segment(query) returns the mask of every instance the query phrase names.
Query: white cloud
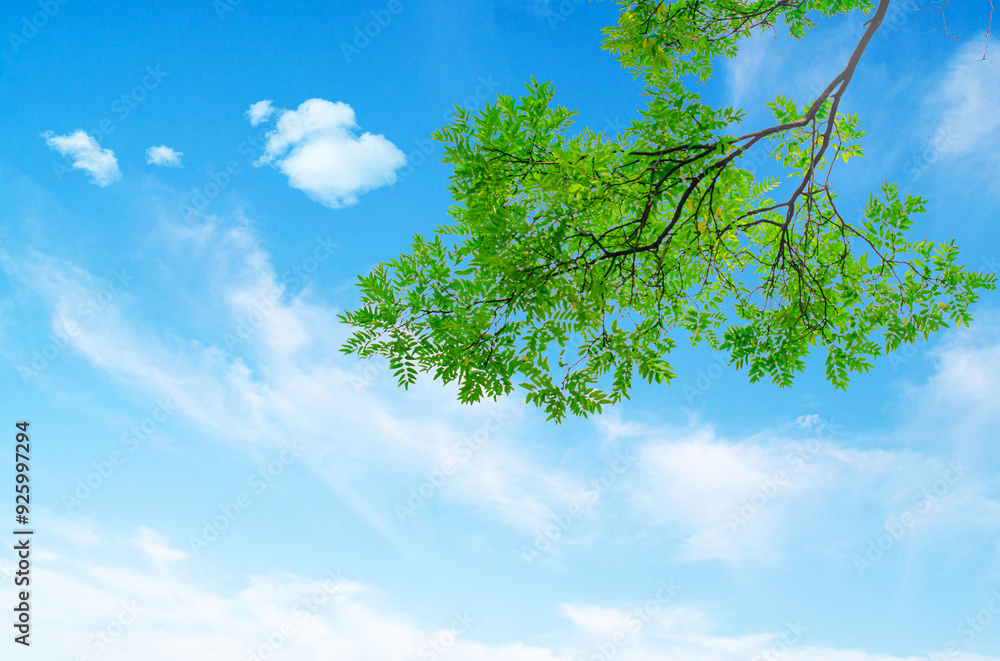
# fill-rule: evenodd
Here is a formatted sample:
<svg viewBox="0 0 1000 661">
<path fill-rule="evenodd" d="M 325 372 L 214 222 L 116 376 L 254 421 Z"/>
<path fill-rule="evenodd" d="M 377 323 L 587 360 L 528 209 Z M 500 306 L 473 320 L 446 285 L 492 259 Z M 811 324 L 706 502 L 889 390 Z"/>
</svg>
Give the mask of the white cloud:
<svg viewBox="0 0 1000 661">
<path fill-rule="evenodd" d="M 935 346 L 927 348 L 927 354 L 937 362 L 933 374 L 922 384 L 909 384 L 906 390 L 915 412 L 911 419 L 911 433 L 929 446 L 938 445 L 945 438 L 966 456 L 978 457 L 977 463 L 987 462 L 994 470 L 1000 466 L 992 460 L 996 425 L 1000 418 L 1000 310 L 986 308 L 974 310 L 975 318 L 971 328 L 946 331 Z"/>
<path fill-rule="evenodd" d="M 269 132 L 264 152 L 255 165 L 270 164 L 288 177 L 290 186 L 302 190 L 312 199 L 334 209 L 355 204 L 359 195 L 376 188 L 396 183 L 396 170 L 406 164 L 406 155 L 383 136 L 365 132 L 358 137 L 354 132 L 358 127 L 353 109 L 348 104 L 315 98 L 305 101 L 295 110 L 274 110 L 258 101 L 247 113 L 252 124 L 258 123 L 273 112 L 278 112 L 276 128 Z"/>
<path fill-rule="evenodd" d="M 773 64 L 775 35 L 765 32 L 757 32 L 741 42 L 737 57 L 727 61 L 727 78 L 733 97 L 733 104 L 738 106 L 745 98 L 746 94 L 752 87 L 761 85 L 761 72 L 765 61 L 770 55 Z M 768 70 L 773 73 L 774 66 Z"/>
<path fill-rule="evenodd" d="M 169 539 L 165 536 L 151 529 L 140 526 L 136 535 L 131 541 L 138 548 L 144 551 L 155 564 L 162 570 L 181 559 L 188 557 L 188 553 L 175 549 L 170 548 Z"/>
<path fill-rule="evenodd" d="M 950 65 L 948 73 L 931 102 L 941 106 L 941 119 L 930 145 L 944 155 L 958 155 L 981 150 L 985 142 L 993 143 L 998 137 L 1000 123 L 1000 58 L 990 56 L 982 60 L 981 48 L 974 43 L 970 43 L 956 53 Z"/>
<path fill-rule="evenodd" d="M 56 135 L 51 131 L 47 131 L 41 134 L 48 146 L 63 155 L 72 158 L 73 169 L 82 169 L 90 174 L 92 183 L 104 187 L 119 180 L 121 176 L 117 160 L 112 150 L 100 147 L 96 140 L 81 129 L 67 135 Z"/>
<path fill-rule="evenodd" d="M 420 658 L 438 654 L 428 643 L 445 644 L 449 660 L 467 661 L 570 661 L 548 649 L 517 644 L 488 645 L 475 642 L 475 613 L 468 613 L 471 629 L 443 637 L 451 621 L 438 628 L 419 624 L 414 617 L 384 607 L 377 592 L 330 569 L 324 577 L 312 578 L 284 573 L 244 577 L 242 589 L 233 594 L 215 593 L 168 566 L 152 571 L 122 562 L 118 540 L 110 539 L 97 551 L 117 556 L 115 563 L 104 562 L 96 552 L 84 558 L 77 552 L 63 554 L 47 549 L 35 552 L 33 569 L 39 585 L 32 593 L 32 612 L 37 615 L 31 640 L 34 655 L 41 661 L 95 657 L 116 661 L 138 658 L 160 661 L 182 658 L 192 661 L 256 658 L 293 658 L 305 661 L 338 658 L 362 661 Z M 141 528 L 136 537 L 153 539 L 157 548 L 169 546 L 169 540 L 156 531 Z M 10 562 L 1 558 L 0 575 L 13 574 Z"/>
<path fill-rule="evenodd" d="M 162 145 L 148 148 L 146 152 L 147 158 L 146 162 L 149 164 L 171 167 L 181 167 L 181 160 L 182 152 L 178 152 L 167 146 Z"/>
<path fill-rule="evenodd" d="M 838 428 L 804 415 L 794 425 L 736 442 L 718 437 L 710 426 L 652 432 L 636 448 L 639 470 L 626 484 L 633 515 L 650 530 L 661 529 L 675 547 L 678 561 L 775 561 L 798 540 L 823 540 L 822 545 L 832 559 L 851 559 L 870 537 L 885 533 L 884 526 L 913 508 L 925 489 L 954 474 L 949 468 L 959 455 L 926 454 L 912 450 L 851 449 L 852 441 L 839 436 Z M 920 511 L 919 523 L 906 537 L 904 544 L 941 545 L 958 535 L 978 535 L 1000 523 L 1000 504 L 991 498 L 985 484 L 966 468 L 957 481 L 948 483 L 946 496 L 936 501 L 929 512 Z M 955 416 L 945 416 L 951 425 Z"/>
<path fill-rule="evenodd" d="M 35 521 L 38 526 L 53 524 L 48 529 L 52 531 L 53 535 L 66 541 L 80 548 L 88 548 L 96 546 L 100 540 L 96 532 L 96 528 L 92 521 L 86 520 L 69 520 L 58 518 L 50 511 L 43 509 L 36 513 Z"/>
<path fill-rule="evenodd" d="M 268 120 L 277 109 L 274 108 L 271 100 L 263 100 L 253 104 L 246 114 L 252 126 L 256 126 Z"/>
<path fill-rule="evenodd" d="M 936 406 L 964 407 L 963 418 L 975 411 L 982 415 L 1000 414 L 1000 314 L 993 310 L 978 310 L 973 328 L 949 334 L 934 353 L 938 360 L 937 372 L 930 378 L 925 388 L 924 396 L 930 398 Z"/>
<path fill-rule="evenodd" d="M 619 609 L 587 604 L 571 604 L 565 603 L 561 605 L 561 614 L 570 620 L 576 627 L 589 634 L 596 637 L 610 637 L 625 626 L 625 616 Z"/>
<path fill-rule="evenodd" d="M 138 389 L 156 398 L 169 396 L 208 439 L 224 442 L 259 459 L 269 458 L 280 440 L 298 438 L 305 448 L 303 464 L 323 477 L 332 490 L 391 538 L 400 530 L 394 509 L 447 461 L 461 469 L 431 488 L 435 505 L 468 508 L 487 521 L 497 519 L 517 530 L 512 547 L 528 543 L 579 498 L 585 482 L 601 469 L 575 470 L 546 456 L 543 439 L 518 436 L 523 405 L 508 401 L 511 414 L 497 429 L 484 426 L 493 404 L 467 407 L 455 403 L 453 391 L 424 379 L 404 394 L 383 367 L 366 377 L 363 364 L 338 353 L 346 330 L 337 322 L 335 308 L 313 302 L 310 287 L 290 296 L 245 218 L 229 228 L 217 220 L 174 232 L 166 249 L 193 260 L 178 267 L 199 269 L 199 308 L 213 310 L 221 327 L 208 339 L 167 335 L 138 319 L 128 297 L 117 298 L 71 335 L 69 348 L 128 388 Z M 803 416 L 785 429 L 736 442 L 718 437 L 710 427 L 696 425 L 679 431 L 650 428 L 608 414 L 597 421 L 609 444 L 631 450 L 638 460 L 559 541 L 558 548 L 605 539 L 613 529 L 662 536 L 682 560 L 771 559 L 797 535 L 814 535 L 842 545 L 830 552 L 849 554 L 909 505 L 899 499 L 935 482 L 944 464 L 918 452 L 849 449 L 848 439 L 824 440 L 819 453 L 799 463 L 792 455 L 825 424 L 815 416 Z M 8 279 L 36 292 L 51 310 L 53 330 L 62 332 L 78 308 L 105 288 L 100 280 L 61 260 L 30 252 L 16 257 L 0 254 Z M 957 506 L 964 503 L 990 520 L 998 518 L 996 503 L 983 496 L 971 476 L 954 490 L 940 510 L 942 518 L 924 517 L 920 526 L 981 526 Z M 949 363 L 968 371 L 980 363 L 986 371 L 952 378 L 943 367 L 940 392 L 961 393 L 961 383 L 993 384 L 990 367 L 1000 359 L 979 355 Z M 773 496 L 764 490 L 765 505 L 734 533 L 729 518 L 772 483 L 781 469 L 789 478 Z M 457 444 L 485 431 L 485 441 L 468 461 L 458 458 Z M 827 510 L 834 500 L 852 508 L 850 515 Z M 997 398 L 979 397 L 985 407 Z"/>
<path fill-rule="evenodd" d="M 639 463 L 643 477 L 634 485 L 633 502 L 650 523 L 671 527 L 684 541 L 680 556 L 694 560 L 711 559 L 736 560 L 759 551 L 772 539 L 774 508 L 754 516 L 753 526 L 741 526 L 740 535 L 735 535 L 728 518 L 738 515 L 739 504 L 759 490 L 759 486 L 768 482 L 778 465 L 771 452 L 753 443 L 729 443 L 717 438 L 711 427 L 702 427 L 683 434 L 658 435 L 641 446 Z"/>
<path fill-rule="evenodd" d="M 33 654 L 41 661 L 95 657 L 116 661 L 139 658 L 149 661 L 284 658 L 306 661 L 335 658 L 356 661 L 442 657 L 456 661 L 569 661 L 582 658 L 613 658 L 624 661 L 737 661 L 755 658 L 761 654 L 793 661 L 918 661 L 914 658 L 872 653 L 861 650 L 803 646 L 810 629 L 790 622 L 784 630 L 727 635 L 713 631 L 713 622 L 705 611 L 677 602 L 678 597 L 663 599 L 658 587 L 651 587 L 649 599 L 627 606 L 611 607 L 588 604 L 562 604 L 561 611 L 568 625 L 541 637 L 548 643 L 529 645 L 521 641 L 481 643 L 476 612 L 470 609 L 464 616 L 470 626 L 454 635 L 446 633 L 453 622 L 428 623 L 385 604 L 388 595 L 342 575 L 335 567 L 318 577 L 281 573 L 240 577 L 241 586 L 236 592 L 218 593 L 176 568 L 154 571 L 122 561 L 120 541 L 104 533 L 102 547 L 85 554 L 46 549 L 35 558 L 36 589 L 32 592 L 32 609 L 37 616 L 32 638 Z M 955 661 L 994 661 L 998 658 L 959 653 L 950 656 Z M 140 531 L 138 536 L 146 535 L 168 546 L 170 541 L 154 530 Z M 13 574 L 12 563 L 0 557 L 1 574 Z"/>
<path fill-rule="evenodd" d="M 454 391 L 423 380 L 404 394 L 396 388 L 385 368 L 369 380 L 361 371 L 366 365 L 338 352 L 345 330 L 336 319 L 336 309 L 309 302 L 309 290 L 282 297 L 284 286 L 254 234 L 244 226 L 226 228 L 208 224 L 204 228 L 174 233 L 184 253 L 196 242 L 206 274 L 198 283 L 212 308 L 224 314 L 222 332 L 207 345 L 193 338 L 164 337 L 127 316 L 116 299 L 70 337 L 71 349 L 130 388 L 139 386 L 155 398 L 168 397 L 212 439 L 230 443 L 239 451 L 267 458 L 281 439 L 300 439 L 305 448 L 305 464 L 324 477 L 334 491 L 388 533 L 400 529 L 394 504 L 406 504 L 410 493 L 446 462 L 458 467 L 443 484 L 434 487 L 434 502 L 478 509 L 480 514 L 533 534 L 578 495 L 580 485 L 560 471 L 552 471 L 515 437 L 521 406 L 508 402 L 500 424 L 488 421 L 496 403 L 467 407 L 456 402 Z M 53 329 L 63 330 L 81 304 L 91 299 L 103 288 L 99 280 L 70 264 L 36 253 L 15 259 L 7 256 L 0 261 L 8 273 L 35 291 L 51 308 Z M 412 413 L 400 414 L 385 397 L 404 398 Z M 468 439 L 476 438 L 476 451 L 468 458 Z"/>
</svg>

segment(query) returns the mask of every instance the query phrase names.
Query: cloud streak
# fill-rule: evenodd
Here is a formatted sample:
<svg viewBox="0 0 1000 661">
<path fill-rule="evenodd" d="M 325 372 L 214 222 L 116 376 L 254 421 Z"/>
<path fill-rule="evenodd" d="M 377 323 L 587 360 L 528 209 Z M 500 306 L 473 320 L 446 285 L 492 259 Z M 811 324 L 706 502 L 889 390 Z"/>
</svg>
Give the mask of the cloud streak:
<svg viewBox="0 0 1000 661">
<path fill-rule="evenodd" d="M 185 577 L 181 564 L 189 561 L 160 532 L 140 527 L 134 538 L 148 540 L 155 552 L 106 565 L 97 558 L 121 548 L 121 541 L 104 532 L 99 545 L 91 551 L 52 549 L 39 557 L 35 571 L 39 581 L 32 598 L 37 619 L 32 650 L 40 661 L 98 656 L 114 660 L 141 657 L 150 661 L 189 660 L 293 658 L 305 661 L 338 658 L 366 661 L 415 658 L 446 658 L 455 661 L 565 661 L 614 658 L 624 661 L 743 661 L 756 658 L 780 658 L 784 661 L 913 661 L 917 658 L 809 645 L 810 625 L 790 621 L 783 630 L 727 635 L 715 632 L 713 619 L 699 608 L 681 602 L 684 587 L 664 580 L 650 584 L 648 598 L 626 607 L 564 602 L 559 608 L 565 625 L 545 636 L 546 644 L 528 644 L 521 640 L 485 643 L 477 640 L 478 613 L 458 610 L 454 617 L 465 628 L 459 629 L 449 622 L 422 622 L 413 614 L 393 608 L 377 590 L 332 568 L 317 578 L 281 572 L 241 577 L 239 590 L 225 594 Z M 958 651 L 948 655 L 954 661 L 997 661 L 995 656 L 979 656 Z M 166 564 L 156 562 L 157 557 L 172 559 Z M 9 560 L 0 569 L 9 573 Z"/>
<path fill-rule="evenodd" d="M 96 140 L 82 130 L 78 130 L 70 134 L 64 135 L 56 135 L 51 131 L 47 131 L 41 134 L 50 148 L 71 159 L 73 169 L 83 170 L 89 174 L 91 182 L 101 187 L 105 187 L 119 180 L 121 176 L 117 160 L 112 150 L 100 147 Z"/>
<path fill-rule="evenodd" d="M 931 101 L 940 107 L 941 116 L 934 146 L 943 155 L 958 156 L 983 150 L 985 143 L 994 144 L 999 136 L 1000 120 L 1000 62 L 994 55 L 981 60 L 980 48 L 971 43 L 956 53 L 951 62 L 946 76 Z"/>
<path fill-rule="evenodd" d="M 409 488 L 417 488 L 428 474 L 447 462 L 462 466 L 434 493 L 435 502 L 477 509 L 482 516 L 528 532 L 541 526 L 576 495 L 571 478 L 534 460 L 516 438 L 520 407 L 510 403 L 498 428 L 492 425 L 487 442 L 476 444 L 475 456 L 459 463 L 466 440 L 482 431 L 494 407 L 457 405 L 451 391 L 426 381 L 405 394 L 417 413 L 400 414 L 385 398 L 401 396 L 387 379 L 362 390 L 355 386 L 357 362 L 339 354 L 340 338 L 345 334 L 331 308 L 309 302 L 308 290 L 287 296 L 267 254 L 249 228 L 210 226 L 178 242 L 201 241 L 206 275 L 202 278 L 213 309 L 220 311 L 222 329 L 217 338 L 165 338 L 113 305 L 71 337 L 71 348 L 129 388 L 139 387 L 154 397 L 169 397 L 209 438 L 232 445 L 237 451 L 263 457 L 289 437 L 302 440 L 307 458 L 303 463 L 324 477 L 333 491 L 366 515 L 376 527 L 386 532 L 400 528 L 393 504 L 407 502 Z M 72 265 L 42 254 L 22 260 L 6 257 L 6 270 L 43 298 L 53 311 L 52 327 L 61 328 L 80 301 L 87 301 L 98 284 L 95 278 Z"/>
</svg>

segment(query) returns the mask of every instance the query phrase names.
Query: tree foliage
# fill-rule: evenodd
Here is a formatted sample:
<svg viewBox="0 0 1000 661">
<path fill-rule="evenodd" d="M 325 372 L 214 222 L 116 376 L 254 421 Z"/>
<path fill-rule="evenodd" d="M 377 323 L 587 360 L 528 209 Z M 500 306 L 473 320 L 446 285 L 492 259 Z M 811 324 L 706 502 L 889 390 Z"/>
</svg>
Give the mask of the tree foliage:
<svg viewBox="0 0 1000 661">
<path fill-rule="evenodd" d="M 838 388 L 846 387 L 851 373 L 867 371 L 875 358 L 952 324 L 968 324 L 979 290 L 994 288 L 996 277 L 962 268 L 954 242 L 938 243 L 908 238 L 913 215 L 924 212 L 924 201 L 887 182 L 870 197 L 861 222 L 852 222 L 839 212 L 829 178 L 835 162 L 862 155 L 858 117 L 838 110 L 861 57 L 885 15 L 889 1 L 853 0 L 639 0 L 622 3 L 619 24 L 606 29 L 604 44 L 641 83 L 649 103 L 623 134 L 570 133 L 574 112 L 553 104 L 553 85 L 532 80 L 522 97 L 501 96 L 476 115 L 460 108 L 454 122 L 434 133 L 453 167 L 451 221 L 436 228 L 433 238 L 414 236 L 412 250 L 360 277 L 361 306 L 340 316 L 355 329 L 342 350 L 365 357 L 386 356 L 401 386 L 411 385 L 422 371 L 458 385 L 461 402 L 508 394 L 519 386 L 557 422 L 569 413 L 585 416 L 628 396 L 634 378 L 667 383 L 675 376 L 667 357 L 679 337 L 724 351 L 755 382 L 766 376 L 782 386 L 790 385 L 813 349 L 825 350 L 826 377 Z M 864 33 L 846 65 L 817 98 L 802 106 L 781 95 L 769 105 L 775 124 L 747 133 L 738 133 L 744 111 L 706 105 L 685 81 L 708 80 L 718 57 L 734 58 L 740 41 L 759 29 L 781 26 L 800 39 L 818 14 L 830 16 L 858 10 L 869 16 Z M 781 201 L 770 198 L 780 180 L 758 179 L 740 164 L 749 151 L 765 149 L 790 173 Z"/>
</svg>

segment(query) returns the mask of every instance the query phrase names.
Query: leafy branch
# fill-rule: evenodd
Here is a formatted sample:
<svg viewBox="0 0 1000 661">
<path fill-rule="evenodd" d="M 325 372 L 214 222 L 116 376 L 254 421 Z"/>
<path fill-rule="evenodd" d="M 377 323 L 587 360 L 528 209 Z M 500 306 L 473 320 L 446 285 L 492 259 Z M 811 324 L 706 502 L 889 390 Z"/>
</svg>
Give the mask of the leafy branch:
<svg viewBox="0 0 1000 661">
<path fill-rule="evenodd" d="M 445 161 L 453 164 L 451 223 L 438 227 L 432 240 L 414 236 L 411 251 L 361 277 L 362 307 L 340 317 L 356 329 L 342 350 L 362 356 L 386 356 L 404 388 L 425 371 L 446 383 L 457 382 L 463 403 L 511 393 L 518 386 L 553 419 L 596 412 L 628 395 L 635 375 L 649 382 L 669 382 L 675 375 L 665 357 L 675 346 L 676 332 L 723 351 L 756 382 L 765 376 L 787 387 L 815 347 L 826 349 L 826 377 L 839 388 L 847 387 L 850 372 L 867 371 L 875 357 L 954 323 L 967 325 L 979 290 L 995 288 L 995 276 L 961 269 L 954 243 L 912 242 L 905 236 L 925 202 L 886 182 L 869 200 L 862 223 L 853 225 L 838 211 L 830 181 L 834 163 L 862 155 L 857 117 L 837 112 L 862 56 L 885 16 L 889 0 L 880 0 L 844 68 L 807 107 L 780 96 L 769 106 L 777 123 L 737 137 L 727 133 L 744 119 L 742 110 L 711 108 L 681 82 L 685 75 L 708 79 L 715 56 L 735 57 L 739 41 L 758 29 L 783 23 L 797 39 L 811 26 L 810 11 L 831 15 L 872 8 L 871 0 L 640 0 L 623 4 L 619 24 L 606 30 L 605 45 L 643 84 L 649 103 L 639 119 L 614 139 L 588 130 L 568 136 L 574 112 L 552 105 L 553 87 L 532 79 L 523 97 L 501 96 L 476 116 L 465 110 L 433 136 L 445 146 Z M 768 198 L 779 182 L 757 179 L 740 165 L 742 157 L 767 141 L 773 155 L 798 181 L 784 202 Z"/>
</svg>

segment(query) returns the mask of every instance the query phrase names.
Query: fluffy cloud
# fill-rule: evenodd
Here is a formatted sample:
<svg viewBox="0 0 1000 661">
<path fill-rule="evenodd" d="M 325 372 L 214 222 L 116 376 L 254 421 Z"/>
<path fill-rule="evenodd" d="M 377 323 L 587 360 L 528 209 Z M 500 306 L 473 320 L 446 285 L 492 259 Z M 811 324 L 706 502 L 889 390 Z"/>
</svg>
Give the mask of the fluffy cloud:
<svg viewBox="0 0 1000 661">
<path fill-rule="evenodd" d="M 181 160 L 182 152 L 178 152 L 167 146 L 162 145 L 148 148 L 146 152 L 147 158 L 146 162 L 149 164 L 171 167 L 181 167 Z"/>
<path fill-rule="evenodd" d="M 271 100 L 263 100 L 253 104 L 246 114 L 252 126 L 257 126 L 270 118 L 276 110 L 273 106 Z"/>
<path fill-rule="evenodd" d="M 355 204 L 359 195 L 370 190 L 395 183 L 397 170 L 407 163 L 405 154 L 383 136 L 366 132 L 358 136 L 354 133 L 358 127 L 353 110 L 348 104 L 315 98 L 305 101 L 295 110 L 275 110 L 268 101 L 257 102 L 247 113 L 252 125 L 257 125 L 277 113 L 276 128 L 268 133 L 263 154 L 255 165 L 270 164 L 288 177 L 290 186 L 302 190 L 312 199 L 334 209 Z"/>
<path fill-rule="evenodd" d="M 108 186 L 121 178 L 117 160 L 112 150 L 100 147 L 96 140 L 81 129 L 67 135 L 56 135 L 51 131 L 46 131 L 42 135 L 49 147 L 70 158 L 74 169 L 82 169 L 90 174 L 92 183 L 102 187 Z"/>
</svg>

